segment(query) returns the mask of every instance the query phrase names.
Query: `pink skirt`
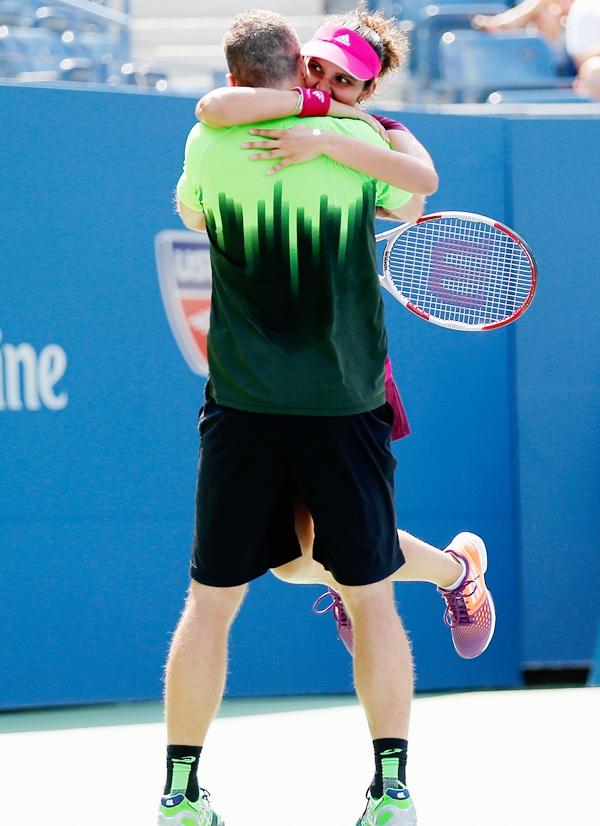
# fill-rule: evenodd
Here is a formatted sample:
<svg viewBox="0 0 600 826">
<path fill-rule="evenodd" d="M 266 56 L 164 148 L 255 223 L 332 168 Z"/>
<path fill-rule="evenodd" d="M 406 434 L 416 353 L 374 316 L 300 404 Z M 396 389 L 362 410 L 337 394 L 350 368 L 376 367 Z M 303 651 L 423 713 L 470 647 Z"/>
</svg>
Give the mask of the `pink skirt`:
<svg viewBox="0 0 600 826">
<path fill-rule="evenodd" d="M 410 434 L 410 428 L 398 389 L 393 377 L 390 358 L 386 356 L 385 367 L 385 386 L 386 400 L 392 407 L 394 414 L 394 419 L 392 427 L 391 436 L 392 441 L 400 439 Z"/>
</svg>

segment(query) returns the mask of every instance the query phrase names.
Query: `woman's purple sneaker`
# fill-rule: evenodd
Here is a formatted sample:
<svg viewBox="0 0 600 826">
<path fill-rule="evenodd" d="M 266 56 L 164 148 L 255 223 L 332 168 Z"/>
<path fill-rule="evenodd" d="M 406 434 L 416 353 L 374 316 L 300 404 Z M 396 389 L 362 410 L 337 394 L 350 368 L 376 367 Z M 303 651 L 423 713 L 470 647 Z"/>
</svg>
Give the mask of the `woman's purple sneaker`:
<svg viewBox="0 0 600 826">
<path fill-rule="evenodd" d="M 446 603 L 444 619 L 450 630 L 456 652 L 463 658 L 470 659 L 477 657 L 485 651 L 491 642 L 495 629 L 496 615 L 492 596 L 486 585 L 484 576 L 487 569 L 487 552 L 483 540 L 475 534 L 464 532 L 457 535 L 445 550 L 465 565 L 465 576 L 456 588 L 449 590 L 442 588 L 437 588 Z"/>
<path fill-rule="evenodd" d="M 351 655 L 353 654 L 353 633 L 351 621 L 346 611 L 340 593 L 329 587 L 327 591 L 317 598 L 313 605 L 313 612 L 318 615 L 332 611 L 334 617 L 337 625 L 338 637 L 343 643 Z M 322 603 L 326 603 L 323 608 Z"/>
</svg>

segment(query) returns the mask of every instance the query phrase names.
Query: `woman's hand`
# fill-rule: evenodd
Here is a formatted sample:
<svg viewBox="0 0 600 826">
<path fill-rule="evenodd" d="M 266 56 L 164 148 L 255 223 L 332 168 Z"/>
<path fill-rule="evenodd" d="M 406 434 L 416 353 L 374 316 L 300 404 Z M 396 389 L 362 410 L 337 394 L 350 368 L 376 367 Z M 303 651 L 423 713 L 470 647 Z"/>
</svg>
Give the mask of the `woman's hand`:
<svg viewBox="0 0 600 826">
<path fill-rule="evenodd" d="M 258 149 L 262 151 L 249 156 L 250 160 L 261 160 L 273 158 L 280 158 L 279 162 L 268 170 L 267 174 L 271 175 L 290 165 L 305 162 L 318 157 L 324 153 L 325 135 L 323 131 L 305 126 L 297 126 L 292 128 L 282 129 L 249 129 L 250 134 L 269 139 L 265 141 L 253 141 L 241 145 L 243 149 Z"/>
<path fill-rule="evenodd" d="M 367 113 L 357 109 L 358 113 L 358 119 L 362 120 L 369 125 L 388 143 L 391 141 L 386 130 L 384 126 L 375 118 L 371 115 Z"/>
<path fill-rule="evenodd" d="M 334 117 L 343 117 L 362 120 L 373 128 L 385 141 L 389 143 L 389 138 L 386 130 L 378 120 L 368 113 L 363 111 L 357 106 L 352 106 L 340 103 L 332 99 L 329 112 L 329 116 Z"/>
</svg>

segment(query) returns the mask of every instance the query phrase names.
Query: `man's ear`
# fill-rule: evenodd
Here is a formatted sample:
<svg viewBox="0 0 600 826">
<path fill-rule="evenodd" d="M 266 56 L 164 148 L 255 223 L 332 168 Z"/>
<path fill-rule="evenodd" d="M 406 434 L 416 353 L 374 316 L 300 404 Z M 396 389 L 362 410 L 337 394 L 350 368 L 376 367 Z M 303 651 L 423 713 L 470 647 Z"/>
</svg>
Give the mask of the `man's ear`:
<svg viewBox="0 0 600 826">
<path fill-rule="evenodd" d="M 240 85 L 236 78 L 230 73 L 227 73 L 226 77 L 227 85 L 228 85 L 232 87 L 238 86 Z"/>
<path fill-rule="evenodd" d="M 374 79 L 370 85 L 364 89 L 359 98 L 357 102 L 361 103 L 367 100 L 377 91 L 378 85 L 378 80 Z"/>
<path fill-rule="evenodd" d="M 300 85 L 305 86 L 306 84 L 308 74 L 307 63 L 307 59 L 303 56 L 299 54 L 298 61 L 298 77 Z"/>
</svg>

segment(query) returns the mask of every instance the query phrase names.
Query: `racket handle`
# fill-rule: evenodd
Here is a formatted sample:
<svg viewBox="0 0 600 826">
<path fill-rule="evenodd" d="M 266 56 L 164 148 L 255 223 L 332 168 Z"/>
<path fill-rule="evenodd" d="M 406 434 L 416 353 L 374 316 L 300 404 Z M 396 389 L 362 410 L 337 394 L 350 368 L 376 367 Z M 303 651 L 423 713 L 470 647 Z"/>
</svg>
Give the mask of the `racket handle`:
<svg viewBox="0 0 600 826">
<path fill-rule="evenodd" d="M 375 237 L 376 242 L 388 239 L 392 237 L 400 231 L 406 229 L 410 226 L 412 226 L 412 222 L 405 222 L 401 224 L 398 224 L 389 229 L 376 234 Z"/>
</svg>

